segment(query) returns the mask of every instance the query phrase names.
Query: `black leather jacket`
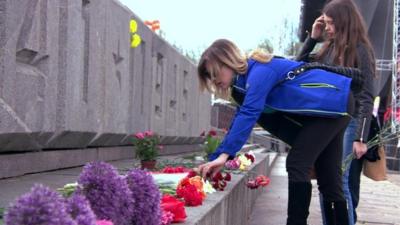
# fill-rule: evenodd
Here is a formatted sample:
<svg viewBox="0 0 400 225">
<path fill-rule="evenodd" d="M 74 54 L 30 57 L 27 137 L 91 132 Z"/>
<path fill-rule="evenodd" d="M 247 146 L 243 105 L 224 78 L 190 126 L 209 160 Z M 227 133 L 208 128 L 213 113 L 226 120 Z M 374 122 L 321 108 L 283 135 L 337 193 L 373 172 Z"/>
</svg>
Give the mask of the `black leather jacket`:
<svg viewBox="0 0 400 225">
<path fill-rule="evenodd" d="M 357 68 L 361 70 L 362 75 L 364 76 L 364 80 L 363 85 L 360 91 L 353 93 L 356 101 L 355 112 L 354 118 L 357 123 L 357 128 L 356 133 L 354 139 L 356 141 L 366 142 L 368 137 L 372 114 L 373 106 L 373 98 L 374 96 L 373 91 L 374 71 L 370 67 L 370 61 L 366 47 L 361 44 L 357 47 L 358 61 Z M 300 53 L 297 57 L 296 60 L 309 62 L 313 60 L 310 54 L 318 41 L 313 39 L 309 36 L 306 40 Z M 329 54 L 332 52 L 328 49 L 328 54 L 319 62 L 330 65 L 333 65 L 333 57 Z"/>
</svg>

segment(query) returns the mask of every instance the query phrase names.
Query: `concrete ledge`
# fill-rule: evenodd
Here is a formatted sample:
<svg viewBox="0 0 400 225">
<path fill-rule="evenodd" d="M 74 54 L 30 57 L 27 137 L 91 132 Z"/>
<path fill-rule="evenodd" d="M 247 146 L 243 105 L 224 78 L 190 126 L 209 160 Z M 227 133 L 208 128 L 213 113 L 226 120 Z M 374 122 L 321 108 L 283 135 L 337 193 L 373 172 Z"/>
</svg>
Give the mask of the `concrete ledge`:
<svg viewBox="0 0 400 225">
<path fill-rule="evenodd" d="M 66 131 L 62 131 L 64 132 L 56 133 L 43 148 L 44 149 L 68 149 L 77 148 L 77 149 L 86 147 L 96 135 L 96 133 L 94 132 L 86 132 Z"/>
<path fill-rule="evenodd" d="M 86 149 L 66 150 L 48 151 L 32 152 L 20 154 L 12 154 L 0 155 L 0 178 L 14 177 L 30 173 L 34 173 L 59 169 L 84 165 L 87 162 L 97 160 L 103 160 L 107 161 L 127 158 L 131 158 L 134 156 L 134 152 L 131 147 L 120 147 L 116 148 L 100 148 Z"/>
<path fill-rule="evenodd" d="M 186 207 L 187 216 L 187 220 L 183 225 L 240 225 L 247 224 L 253 207 L 256 200 L 263 192 L 265 189 L 252 190 L 246 187 L 247 178 L 245 175 L 239 174 L 232 174 L 232 181 L 228 183 L 227 188 L 222 192 L 218 192 L 207 196 L 207 197 L 202 206 L 196 207 Z M 251 167 L 251 171 L 257 174 L 262 174 L 266 175 L 268 173 L 270 162 L 270 154 L 264 154 L 256 153 L 256 163 Z"/>
<path fill-rule="evenodd" d="M 7 134 L 0 134 L 0 152 L 18 151 L 22 151 L 22 149 L 25 151 L 32 151 L 39 150 L 41 147 L 39 143 L 28 133 L 11 133 Z"/>
<path fill-rule="evenodd" d="M 97 148 L 79 149 L 65 150 L 47 151 L 31 152 L 16 154 L 0 154 L 0 179 L 4 178 L 20 176 L 26 174 L 42 172 L 66 168 L 81 166 L 87 162 L 99 160 L 106 161 L 110 161 L 133 158 L 135 157 L 135 151 L 133 146 L 125 146 L 121 147 L 111 147 Z M 160 156 L 202 151 L 201 145 L 165 145 L 163 150 L 160 152 Z"/>
</svg>

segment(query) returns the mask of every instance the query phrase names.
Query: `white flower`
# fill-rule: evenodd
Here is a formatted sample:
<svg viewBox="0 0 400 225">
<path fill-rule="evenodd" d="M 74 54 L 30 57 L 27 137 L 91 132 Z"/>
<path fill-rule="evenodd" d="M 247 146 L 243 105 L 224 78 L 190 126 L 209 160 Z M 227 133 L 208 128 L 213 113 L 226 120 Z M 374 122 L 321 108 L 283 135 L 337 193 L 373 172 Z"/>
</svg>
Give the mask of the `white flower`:
<svg viewBox="0 0 400 225">
<path fill-rule="evenodd" d="M 216 192 L 216 191 L 209 182 L 210 181 L 204 180 L 203 181 L 203 191 L 207 194 L 211 194 L 215 192 Z"/>
<path fill-rule="evenodd" d="M 66 189 L 70 188 L 74 188 L 78 187 L 78 183 L 76 181 L 75 183 L 71 183 L 65 184 L 63 188 L 67 188 Z"/>
</svg>

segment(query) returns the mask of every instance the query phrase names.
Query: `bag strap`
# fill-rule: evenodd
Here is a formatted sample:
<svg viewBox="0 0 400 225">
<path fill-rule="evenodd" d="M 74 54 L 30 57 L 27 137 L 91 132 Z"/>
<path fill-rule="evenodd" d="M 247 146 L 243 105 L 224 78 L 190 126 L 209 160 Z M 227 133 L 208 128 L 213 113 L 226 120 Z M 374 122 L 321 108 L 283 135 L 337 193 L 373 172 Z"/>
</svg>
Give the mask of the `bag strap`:
<svg viewBox="0 0 400 225">
<path fill-rule="evenodd" d="M 351 87 L 357 92 L 362 88 L 364 82 L 364 78 L 361 73 L 361 70 L 360 70 L 356 68 L 339 66 L 331 66 L 317 62 L 310 62 L 312 63 L 307 63 L 303 64 L 296 68 L 287 72 L 286 77 L 277 83 L 280 84 L 286 81 L 295 79 L 298 75 L 300 75 L 304 72 L 313 69 L 320 69 L 342 75 L 352 79 Z"/>
<path fill-rule="evenodd" d="M 307 69 L 306 65 L 308 63 L 303 64 L 296 68 L 287 72 L 286 77 L 278 82 L 276 85 L 278 85 L 286 81 L 291 80 L 292 80 L 302 73 L 306 71 Z M 309 67 L 308 69 L 310 69 Z"/>
</svg>

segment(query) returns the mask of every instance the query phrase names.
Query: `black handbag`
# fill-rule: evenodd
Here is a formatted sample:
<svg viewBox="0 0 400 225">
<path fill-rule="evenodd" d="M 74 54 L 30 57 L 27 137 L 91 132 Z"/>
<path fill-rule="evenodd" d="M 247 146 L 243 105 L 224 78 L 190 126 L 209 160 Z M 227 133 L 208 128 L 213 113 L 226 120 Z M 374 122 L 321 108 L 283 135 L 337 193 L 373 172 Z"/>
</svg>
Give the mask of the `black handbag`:
<svg viewBox="0 0 400 225">
<path fill-rule="evenodd" d="M 371 147 L 367 150 L 367 151 L 363 156 L 363 158 L 371 162 L 376 162 L 376 161 L 381 159 L 378 152 L 379 148 L 379 145 L 375 145 Z M 369 133 L 368 138 L 368 140 L 370 140 L 378 135 L 380 131 L 380 128 L 376 117 L 372 117 Z"/>
</svg>

